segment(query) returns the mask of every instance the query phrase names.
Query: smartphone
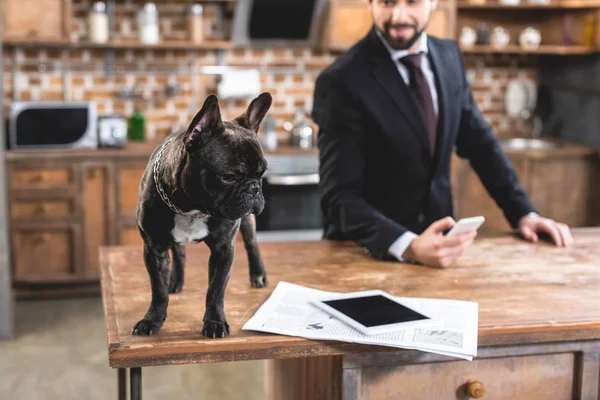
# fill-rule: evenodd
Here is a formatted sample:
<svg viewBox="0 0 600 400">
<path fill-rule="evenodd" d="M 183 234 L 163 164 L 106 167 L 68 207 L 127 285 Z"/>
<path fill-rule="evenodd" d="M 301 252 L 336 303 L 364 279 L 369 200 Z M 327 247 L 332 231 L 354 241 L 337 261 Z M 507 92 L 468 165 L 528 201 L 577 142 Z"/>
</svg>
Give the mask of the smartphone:
<svg viewBox="0 0 600 400">
<path fill-rule="evenodd" d="M 476 230 L 484 223 L 485 219 L 483 216 L 475 216 L 477 217 L 464 218 L 459 220 L 447 234 L 447 236 L 451 236 Z"/>
</svg>

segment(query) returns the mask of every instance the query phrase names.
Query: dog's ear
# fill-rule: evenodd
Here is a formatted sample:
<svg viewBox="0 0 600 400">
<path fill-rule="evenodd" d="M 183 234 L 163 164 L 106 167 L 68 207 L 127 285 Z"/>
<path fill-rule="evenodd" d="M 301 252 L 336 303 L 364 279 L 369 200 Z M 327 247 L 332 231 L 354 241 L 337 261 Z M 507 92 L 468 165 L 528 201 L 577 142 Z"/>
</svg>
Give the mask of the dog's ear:
<svg viewBox="0 0 600 400">
<path fill-rule="evenodd" d="M 191 151 L 196 149 L 207 139 L 212 135 L 222 132 L 223 128 L 223 124 L 221 119 L 221 115 L 217 97 L 212 93 L 205 101 L 202 108 L 193 119 L 186 132 L 184 138 L 184 142 L 188 151 Z"/>
<path fill-rule="evenodd" d="M 243 127 L 252 130 L 257 133 L 261 122 L 268 111 L 272 103 L 272 97 L 269 92 L 262 93 L 250 103 L 246 111 L 234 120 L 238 124 Z"/>
</svg>

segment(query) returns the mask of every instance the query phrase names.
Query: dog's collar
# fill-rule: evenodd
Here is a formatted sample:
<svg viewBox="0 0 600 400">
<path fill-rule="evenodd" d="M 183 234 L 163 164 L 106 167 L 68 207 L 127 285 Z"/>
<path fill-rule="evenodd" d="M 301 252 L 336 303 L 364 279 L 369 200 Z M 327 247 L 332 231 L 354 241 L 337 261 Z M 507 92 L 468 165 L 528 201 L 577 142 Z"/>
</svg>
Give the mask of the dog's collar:
<svg viewBox="0 0 600 400">
<path fill-rule="evenodd" d="M 156 188 L 160 196 L 163 201 L 171 210 L 177 214 L 188 217 L 195 218 L 200 218 L 205 217 L 208 215 L 198 211 L 184 212 L 171 202 L 169 198 L 162 187 L 159 177 L 159 171 L 161 159 L 164 151 L 167 145 L 174 137 L 172 137 L 164 142 L 159 149 L 156 157 L 153 164 L 153 175 L 155 183 Z"/>
</svg>

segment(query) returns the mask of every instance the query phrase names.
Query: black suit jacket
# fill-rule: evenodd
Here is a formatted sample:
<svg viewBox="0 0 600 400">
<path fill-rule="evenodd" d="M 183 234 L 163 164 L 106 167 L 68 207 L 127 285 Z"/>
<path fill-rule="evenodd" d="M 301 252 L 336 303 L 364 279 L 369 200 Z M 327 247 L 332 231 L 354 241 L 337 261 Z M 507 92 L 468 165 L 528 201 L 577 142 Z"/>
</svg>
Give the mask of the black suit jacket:
<svg viewBox="0 0 600 400">
<path fill-rule="evenodd" d="M 467 81 L 462 54 L 454 41 L 428 36 L 429 59 L 435 76 L 438 95 L 439 117 L 435 154 L 429 152 L 425 127 L 416 104 L 390 56 L 374 29 L 321 73 L 316 81 L 312 118 L 319 127 L 320 179 L 321 205 L 324 216 L 324 237 L 329 239 L 352 240 L 366 247 L 376 259 L 390 258 L 387 252 L 390 245 L 407 230 L 419 234 L 437 219 L 453 215 L 450 175 L 450 161 L 453 150 L 461 157 L 468 159 L 489 193 L 503 211 L 511 226 L 516 227 L 520 218 L 535 209 L 520 183 L 515 171 L 502 151 L 491 127 L 484 119 L 475 103 Z"/>
</svg>

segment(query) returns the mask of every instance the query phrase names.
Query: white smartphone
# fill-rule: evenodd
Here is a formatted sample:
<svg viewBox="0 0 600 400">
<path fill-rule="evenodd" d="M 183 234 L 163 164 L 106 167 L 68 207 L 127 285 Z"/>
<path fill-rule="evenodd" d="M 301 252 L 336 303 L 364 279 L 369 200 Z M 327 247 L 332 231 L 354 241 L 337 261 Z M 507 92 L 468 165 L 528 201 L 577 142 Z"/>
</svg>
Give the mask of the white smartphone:
<svg viewBox="0 0 600 400">
<path fill-rule="evenodd" d="M 447 236 L 451 236 L 476 230 L 484 223 L 485 219 L 483 216 L 475 216 L 477 217 L 464 218 L 459 220 L 447 234 Z"/>
<path fill-rule="evenodd" d="M 370 290 L 343 294 L 328 298 L 311 299 L 312 304 L 362 333 L 368 335 L 398 331 L 407 327 L 428 326 L 440 321 L 433 319 L 429 316 L 405 305 L 389 294 L 380 290 Z"/>
</svg>

